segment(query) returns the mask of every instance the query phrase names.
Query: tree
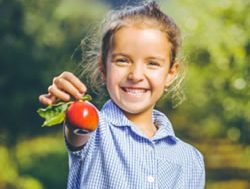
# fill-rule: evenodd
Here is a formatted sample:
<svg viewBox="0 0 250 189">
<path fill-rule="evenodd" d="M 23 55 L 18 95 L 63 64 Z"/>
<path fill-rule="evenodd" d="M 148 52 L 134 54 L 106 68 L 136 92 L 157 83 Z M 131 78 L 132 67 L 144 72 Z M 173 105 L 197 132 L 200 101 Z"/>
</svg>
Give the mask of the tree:
<svg viewBox="0 0 250 189">
<path fill-rule="evenodd" d="M 249 81 L 249 54 L 250 38 L 249 33 L 250 5 L 249 1 L 239 0 L 241 1 L 230 1 L 232 0 L 218 2 L 212 1 L 195 1 L 185 0 L 183 1 L 162 1 L 167 12 L 174 16 L 183 32 L 184 43 L 183 44 L 184 49 L 183 52 L 185 60 L 188 64 L 188 73 L 185 88 L 188 99 L 180 109 L 176 116 L 176 120 L 180 126 L 184 129 L 183 135 L 188 135 L 192 138 L 226 138 L 235 142 L 250 143 L 250 107 L 249 98 L 250 94 Z M 183 117 L 178 121 L 177 119 Z"/>
</svg>

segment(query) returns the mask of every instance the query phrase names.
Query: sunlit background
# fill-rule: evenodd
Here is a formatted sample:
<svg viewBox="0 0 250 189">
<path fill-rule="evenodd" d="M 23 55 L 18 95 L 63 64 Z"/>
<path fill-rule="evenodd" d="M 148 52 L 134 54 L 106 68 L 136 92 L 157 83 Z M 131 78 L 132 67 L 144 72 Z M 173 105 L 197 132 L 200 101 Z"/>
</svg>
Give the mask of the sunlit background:
<svg viewBox="0 0 250 189">
<path fill-rule="evenodd" d="M 75 72 L 81 58 L 79 46 L 81 39 L 92 33 L 91 29 L 98 25 L 108 11 L 125 4 L 139 2 L 130 0 L 73 0 L 0 0 L 0 105 L 1 109 L 0 116 L 0 189 L 37 189 L 66 188 L 68 165 L 68 158 L 64 143 L 61 125 L 51 128 L 41 128 L 42 120 L 38 116 L 35 110 L 41 106 L 38 102 L 38 96 L 46 91 L 51 82 L 53 77 L 65 70 Z M 250 75 L 250 0 L 221 0 L 217 1 L 201 0 L 161 0 L 159 2 L 165 12 L 173 17 L 182 30 L 184 40 L 182 54 L 188 68 L 184 89 L 186 94 L 186 101 L 176 108 L 172 108 L 171 102 L 164 100 L 158 104 L 158 108 L 167 114 L 173 123 L 177 136 L 197 147 L 204 154 L 206 166 L 206 189 L 250 189 L 250 89 L 249 85 Z M 100 108 L 102 102 L 97 95 L 93 95 L 95 104 Z"/>
</svg>

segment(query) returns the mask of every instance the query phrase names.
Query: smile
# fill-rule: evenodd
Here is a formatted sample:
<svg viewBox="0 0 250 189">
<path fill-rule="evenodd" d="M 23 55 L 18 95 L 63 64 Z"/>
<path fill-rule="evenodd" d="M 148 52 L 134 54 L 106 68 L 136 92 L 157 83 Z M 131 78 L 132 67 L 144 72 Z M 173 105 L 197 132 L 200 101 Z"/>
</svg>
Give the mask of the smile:
<svg viewBox="0 0 250 189">
<path fill-rule="evenodd" d="M 135 96 L 139 96 L 147 92 L 149 90 L 140 88 L 134 88 L 122 87 L 122 90 L 127 93 Z"/>
</svg>

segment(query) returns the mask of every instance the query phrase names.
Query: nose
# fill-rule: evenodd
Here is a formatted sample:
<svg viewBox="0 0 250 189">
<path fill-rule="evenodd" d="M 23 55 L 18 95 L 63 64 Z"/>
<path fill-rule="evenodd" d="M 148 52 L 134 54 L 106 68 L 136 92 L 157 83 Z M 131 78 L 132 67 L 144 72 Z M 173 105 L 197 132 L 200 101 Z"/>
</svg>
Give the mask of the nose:
<svg viewBox="0 0 250 189">
<path fill-rule="evenodd" d="M 134 82 L 137 82 L 143 80 L 144 76 L 144 70 L 142 65 L 140 64 L 134 63 L 136 64 L 131 65 L 128 76 L 128 79 Z"/>
</svg>

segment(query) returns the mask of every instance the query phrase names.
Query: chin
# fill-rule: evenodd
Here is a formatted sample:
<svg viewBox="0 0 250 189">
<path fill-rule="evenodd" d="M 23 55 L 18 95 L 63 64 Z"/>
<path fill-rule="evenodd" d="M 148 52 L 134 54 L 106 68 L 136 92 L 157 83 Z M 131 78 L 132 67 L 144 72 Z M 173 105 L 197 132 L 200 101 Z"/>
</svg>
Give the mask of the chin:
<svg viewBox="0 0 250 189">
<path fill-rule="evenodd" d="M 153 109 L 152 106 L 145 107 L 147 106 L 143 105 L 145 106 L 138 106 L 135 104 L 130 105 L 132 106 L 127 106 L 130 104 L 126 104 L 126 106 L 119 106 L 123 111 L 129 114 L 133 114 L 134 115 L 138 114 L 142 114 L 150 111 L 150 114 Z"/>
</svg>

